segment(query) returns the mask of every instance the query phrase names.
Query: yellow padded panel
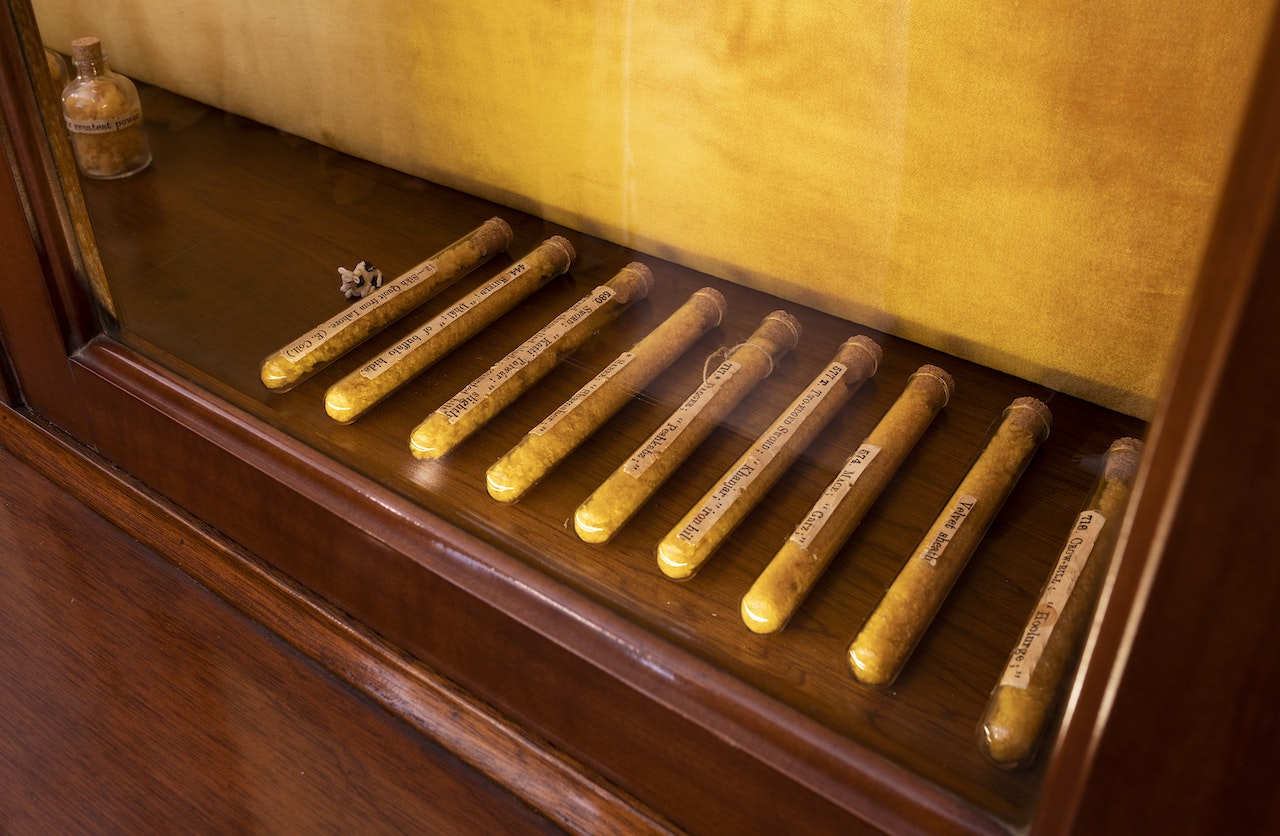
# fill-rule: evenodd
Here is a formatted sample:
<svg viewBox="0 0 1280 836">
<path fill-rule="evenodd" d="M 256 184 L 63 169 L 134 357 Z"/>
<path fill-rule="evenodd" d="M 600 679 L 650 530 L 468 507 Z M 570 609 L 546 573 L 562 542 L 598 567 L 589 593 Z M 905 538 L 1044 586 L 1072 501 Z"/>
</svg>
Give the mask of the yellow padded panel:
<svg viewBox="0 0 1280 836">
<path fill-rule="evenodd" d="M 564 224 L 1010 372 L 1140 417 L 1149 417 L 1184 313 L 1272 2 L 1245 0 L 1225 6 L 1178 0 L 1154 6 L 1096 0 L 1049 4 L 1013 0 L 624 2 L 353 0 L 175 3 L 170 0 L 34 0 L 45 42 L 65 52 L 74 36 L 99 34 L 121 72 L 406 172 L 498 200 Z"/>
</svg>

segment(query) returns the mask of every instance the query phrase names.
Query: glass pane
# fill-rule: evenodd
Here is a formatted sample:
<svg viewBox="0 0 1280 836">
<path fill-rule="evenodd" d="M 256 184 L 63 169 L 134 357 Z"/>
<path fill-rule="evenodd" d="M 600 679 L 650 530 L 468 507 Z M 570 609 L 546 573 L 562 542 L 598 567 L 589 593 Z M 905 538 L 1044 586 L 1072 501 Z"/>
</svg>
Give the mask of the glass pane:
<svg viewBox="0 0 1280 836">
<path fill-rule="evenodd" d="M 113 66 L 136 78 L 321 144 L 684 263 L 1137 415 L 1149 416 L 1213 205 L 1269 3 L 1247 3 L 1226 20 L 1196 6 L 1165 12 L 1157 19 L 1104 5 L 1031 13 L 1012 2 L 989 4 L 977 16 L 963 3 L 806 4 L 794 9 L 772 1 L 714 5 L 693 15 L 676 6 L 565 11 L 555 4 L 500 3 L 464 12 L 453 4 L 333 5 L 302 32 L 275 12 L 218 5 L 205 9 L 134 1 L 97 6 L 42 0 L 35 5 L 46 42 L 65 53 L 85 33 L 102 37 Z M 358 24 L 376 58 L 350 46 L 348 33 Z M 332 197 L 358 204 L 359 193 Z"/>
<path fill-rule="evenodd" d="M 81 183 L 115 307 L 116 336 L 230 402 L 731 673 L 841 739 L 872 748 L 1003 822 L 1026 822 L 1044 766 L 1005 771 L 983 760 L 973 730 L 1113 440 L 1142 434 L 1154 407 L 1210 227 L 1271 3 L 1238 3 L 1231 12 L 1191 3 L 1149 10 L 1105 2 L 1034 8 L 1016 0 L 965 2 L 635 4 L 330 2 L 309 5 L 304 21 L 270 4 L 35 1 L 42 40 L 64 57 L 83 35 L 100 37 L 112 67 L 138 83 L 152 163 L 136 175 Z M 845 648 L 963 481 L 1009 403 L 1027 395 L 1048 404 L 1054 427 L 999 512 L 893 689 L 871 689 L 852 682 Z M 925 363 L 948 371 L 956 389 L 783 632 L 766 638 L 747 633 L 740 599 Z M 490 498 L 489 467 L 707 285 L 724 294 L 729 309 L 515 505 Z M 874 374 L 769 483 L 702 573 L 674 585 L 655 566 L 655 547 L 703 503 L 747 493 L 730 483 L 853 335 L 872 338 L 883 351 Z M 672 422 L 694 421 L 691 400 L 776 309 L 800 322 L 799 345 L 768 358 L 768 370 L 606 545 L 587 545 L 573 530 L 580 505 Z M 414 456 L 411 438 L 432 414 L 497 390 L 532 338 L 570 331 L 570 315 L 635 260 L 652 270 L 653 290 L 591 334 L 447 456 Z M 411 347 L 487 300 L 494 282 L 532 269 L 525 256 L 556 235 L 575 248 L 572 266 L 508 294 L 479 327 L 350 423 L 333 419 L 333 387 L 374 380 Z M 341 282 L 366 261 L 399 293 L 424 273 L 451 281 L 289 388 L 264 385 L 262 361 L 344 328 L 352 305 Z M 456 273 L 431 259 L 496 216 L 512 229 L 505 251 L 472 255 Z"/>
</svg>

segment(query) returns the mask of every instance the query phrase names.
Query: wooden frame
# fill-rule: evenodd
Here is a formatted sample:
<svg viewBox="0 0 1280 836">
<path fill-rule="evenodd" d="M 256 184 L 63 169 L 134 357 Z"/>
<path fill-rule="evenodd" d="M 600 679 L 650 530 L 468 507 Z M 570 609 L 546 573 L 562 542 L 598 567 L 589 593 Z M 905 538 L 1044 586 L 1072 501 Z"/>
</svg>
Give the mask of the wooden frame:
<svg viewBox="0 0 1280 836">
<path fill-rule="evenodd" d="M 0 289 L 0 335 L 14 374 L 7 401 L 63 428 L 74 438 L 284 571 L 300 585 L 294 592 L 358 614 L 382 639 L 423 653 L 411 612 L 372 600 L 353 565 L 316 567 L 298 549 L 300 535 L 323 539 L 338 553 L 359 554 L 383 567 L 387 583 L 428 590 L 441 629 L 468 637 L 430 647 L 424 660 L 466 691 L 482 695 L 502 722 L 563 740 L 586 734 L 574 724 L 582 715 L 618 731 L 615 756 L 586 767 L 564 758 L 586 786 L 603 787 L 601 809 L 616 826 L 662 820 L 632 796 L 662 798 L 672 790 L 659 773 L 672 741 L 682 741 L 707 780 L 784 811 L 801 810 L 814 831 L 863 825 L 892 831 L 991 831 L 992 821 L 875 753 L 850 747 L 828 752 L 831 763 L 813 763 L 812 723 L 788 714 L 762 733 L 750 696 L 735 679 L 653 643 L 649 637 L 486 542 L 428 514 L 168 370 L 98 330 L 87 294 L 81 240 L 68 222 L 82 199 L 58 172 L 58 140 L 45 138 L 26 66 L 39 46 L 22 37 L 25 4 L 2 26 L 3 102 L 13 174 L 0 189 L 0 227 L 6 252 L 23 273 L 47 277 L 32 294 L 11 283 Z M 1248 713 L 1278 695 L 1277 663 L 1266 661 L 1260 619 L 1279 588 L 1265 558 L 1266 510 L 1279 496 L 1277 445 L 1267 437 L 1279 387 L 1271 359 L 1280 355 L 1267 312 L 1277 310 L 1277 195 L 1280 125 L 1271 103 L 1280 62 L 1280 38 L 1275 22 L 1171 382 L 1152 427 L 1140 490 L 1040 796 L 1033 832 L 1084 832 L 1139 821 L 1276 824 L 1276 812 L 1248 780 L 1228 780 L 1274 769 L 1275 729 Z M 696 800 L 672 800 L 681 825 L 696 830 L 725 825 L 725 810 L 696 811 Z M 518 647 L 544 696 L 512 686 L 507 653 Z M 1246 714 L 1241 728 L 1223 727 L 1205 707 L 1238 704 Z M 357 652 L 373 672 L 364 689 L 393 674 L 384 660 Z M 263 507 L 298 527 L 254 522 Z M 217 491 L 208 473 L 235 482 L 239 491 Z M 662 739 L 632 733 L 657 728 L 668 730 Z M 1213 778 L 1198 774 L 1205 757 L 1215 770 Z M 1194 675 L 1183 655 L 1197 647 Z M 1247 745 L 1259 754 L 1254 763 L 1240 755 Z M 551 792 L 533 802 L 555 807 Z M 645 662 L 654 648 L 670 657 Z M 1194 777 L 1204 790 L 1183 792 Z"/>
</svg>

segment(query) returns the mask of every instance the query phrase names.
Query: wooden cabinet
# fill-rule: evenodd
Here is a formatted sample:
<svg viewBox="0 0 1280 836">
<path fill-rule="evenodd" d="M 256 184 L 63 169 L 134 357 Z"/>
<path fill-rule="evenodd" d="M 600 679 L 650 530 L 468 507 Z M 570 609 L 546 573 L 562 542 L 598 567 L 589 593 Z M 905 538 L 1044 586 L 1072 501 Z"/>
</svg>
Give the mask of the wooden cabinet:
<svg viewBox="0 0 1280 836">
<path fill-rule="evenodd" d="M 0 332 L 12 375 L 3 391 L 10 410 L 61 427 L 77 442 L 237 546 L 224 570 L 174 562 L 220 595 L 265 567 L 297 601 L 331 612 L 339 627 L 307 643 L 305 620 L 226 596 L 272 630 L 571 830 L 661 828 L 713 833 L 800 827 L 807 832 L 1102 832 L 1158 822 L 1191 831 L 1226 821 L 1259 832 L 1279 821 L 1265 784 L 1276 775 L 1274 725 L 1268 717 L 1280 680 L 1266 641 L 1265 614 L 1280 592 L 1265 523 L 1280 492 L 1280 452 L 1271 429 L 1277 399 L 1275 206 L 1280 125 L 1270 101 L 1280 57 L 1273 31 L 1170 383 L 1151 425 L 906 341 L 486 201 L 398 174 L 153 88 L 144 92 L 156 165 L 141 176 L 113 183 L 76 180 L 63 143 L 42 130 L 42 88 L 24 70 L 40 49 L 9 19 L 3 28 L 5 126 L 11 161 L 0 202 L 6 253 L 24 280 L 0 286 Z M 315 266 L 353 262 L 375 249 L 389 275 L 405 269 L 495 214 L 513 226 L 512 247 L 439 298 L 447 302 L 553 233 L 568 236 L 579 254 L 574 267 L 351 427 L 336 425 L 322 410 L 323 390 L 368 352 L 392 345 L 400 326 L 286 393 L 267 393 L 257 378 L 257 361 L 345 304 Z M 983 760 L 974 744 L 980 711 L 1108 444 L 1121 435 L 1145 435 L 1148 446 L 1140 484 L 1060 729 L 1031 770 L 1006 773 Z M 900 679 L 888 690 L 863 689 L 848 676 L 842 650 L 966 469 L 1004 406 L 1022 394 L 1048 401 L 1055 426 Z M 921 363 L 940 364 L 957 378 L 957 393 L 802 611 L 780 636 L 760 638 L 742 628 L 737 604 L 750 580 Z M 871 335 L 886 351 L 880 368 L 698 578 L 676 585 L 656 572 L 653 545 L 852 334 Z M 743 340 L 764 314 L 783 307 L 803 322 L 803 340 L 613 542 L 591 547 L 572 535 L 572 509 L 701 381 L 707 355 Z M 539 420 L 702 285 L 713 285 L 728 297 L 730 316 L 517 505 L 501 506 L 485 494 L 484 470 Z M 408 454 L 407 433 L 420 419 L 569 304 L 634 258 L 652 266 L 655 290 L 445 460 L 422 463 Z M 100 322 L 87 287 L 105 275 L 114 311 Z M 431 687 L 402 687 L 407 668 L 431 671 Z M 335 182 L 362 199 L 342 206 L 331 199 Z M 411 241 L 395 219 L 414 218 Z"/>
</svg>

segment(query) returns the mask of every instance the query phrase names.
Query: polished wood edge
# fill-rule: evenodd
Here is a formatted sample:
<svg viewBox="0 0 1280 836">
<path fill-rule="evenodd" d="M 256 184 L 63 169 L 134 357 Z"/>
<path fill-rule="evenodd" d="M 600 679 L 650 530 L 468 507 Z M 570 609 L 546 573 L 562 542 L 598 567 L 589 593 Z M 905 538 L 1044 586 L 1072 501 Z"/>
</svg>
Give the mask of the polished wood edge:
<svg viewBox="0 0 1280 836">
<path fill-rule="evenodd" d="M 46 391 L 55 399 L 60 385 L 70 384 L 70 374 L 66 364 L 65 346 L 48 335 L 61 335 L 63 327 L 49 312 L 49 301 L 43 281 L 6 282 L 11 291 L 4 294 L 4 305 L 0 306 L 0 336 L 13 363 L 19 370 L 34 369 L 25 381 L 38 397 Z M 8 174 L 17 174 L 6 167 L 4 176 L 0 177 L 0 246 L 4 251 L 7 273 L 18 276 L 41 276 L 45 267 L 32 237 L 27 210 L 22 194 L 22 185 Z M 10 150 L 14 140 L 9 130 L 13 114 L 5 107 L 5 120 L 0 121 L 0 143 Z M 0 55 L 6 55 L 4 61 L 8 64 L 7 53 L 0 48 Z"/>
<path fill-rule="evenodd" d="M 501 717 L 445 679 L 318 600 L 184 512 L 37 418 L 0 406 L 0 443 L 19 459 L 150 549 L 159 553 L 215 595 L 338 678 L 571 832 L 592 833 L 678 832 L 670 823 L 625 793 L 594 776 L 566 756 Z"/>
<path fill-rule="evenodd" d="M 1035 834 L 1073 833 L 1081 804 L 1091 786 L 1116 776 L 1100 775 L 1094 763 L 1104 739 L 1126 734 L 1108 724 L 1110 708 L 1121 691 L 1143 689 L 1143 684 L 1125 680 L 1132 642 L 1144 619 L 1145 604 L 1153 588 L 1171 569 L 1161 564 L 1169 549 L 1168 528 L 1186 504 L 1204 500 L 1191 496 L 1187 478 L 1208 435 L 1216 430 L 1209 424 L 1211 412 L 1225 404 L 1221 388 L 1232 348 L 1241 340 L 1240 321 L 1258 282 L 1275 280 L 1259 275 L 1260 261 L 1269 236 L 1276 237 L 1277 198 L 1280 193 L 1280 111 L 1275 107 L 1280 75 L 1280 13 L 1274 14 L 1267 34 L 1251 97 L 1175 356 L 1147 438 L 1144 459 L 1091 634 L 1080 664 L 1082 672 L 1073 688 L 1031 828 Z M 1214 616 L 1192 595 L 1186 600 L 1186 619 L 1211 624 Z M 1225 504 L 1232 500 L 1219 494 L 1210 501 Z"/>
<path fill-rule="evenodd" d="M 0 403 L 14 408 L 19 404 L 16 385 L 13 381 L 13 371 L 2 350 L 0 353 Z"/>
<path fill-rule="evenodd" d="M 730 750 L 758 761 L 784 778 L 839 806 L 854 817 L 889 832 L 1005 833 L 1004 824 L 872 751 L 836 735 L 795 710 L 772 699 L 476 537 L 430 515 L 416 505 L 223 402 L 118 342 L 106 338 L 93 341 L 73 359 L 78 372 L 105 386 L 126 402 L 142 402 L 172 423 L 324 508 L 345 525 L 376 539 L 397 554 L 421 561 L 425 552 L 438 553 L 427 568 L 512 619 L 719 739 Z M 168 486 L 154 483 L 163 473 L 142 475 L 157 490 L 171 496 Z"/>
<path fill-rule="evenodd" d="M 0 100 L 15 153 L 12 163 L 15 176 L 21 180 L 21 191 L 31 210 L 30 221 L 54 289 L 53 303 L 70 346 L 80 346 L 100 330 L 97 314 L 85 288 L 90 285 L 107 311 L 113 308 L 105 283 L 73 153 L 62 125 L 60 96 L 47 72 L 29 72 L 29 67 L 45 68 L 44 45 L 37 40 L 38 29 L 30 0 L 9 0 L 5 25 L 0 25 Z M 47 131 L 46 124 L 58 127 Z"/>
<path fill-rule="evenodd" d="M 16 388 L 9 402 L 30 404 L 46 414 L 56 414 L 64 428 L 87 433 L 87 417 L 76 397 L 65 355 L 98 330 L 90 302 L 77 283 L 75 233 L 70 229 L 60 198 L 61 190 L 34 84 L 44 86 L 43 101 L 53 101 L 52 81 L 47 73 L 30 75 L 27 66 L 36 53 L 44 67 L 43 47 L 21 33 L 35 31 L 29 1 L 11 0 L 0 22 L 0 143 L 5 146 L 6 175 L 0 178 L 0 252 L 4 252 L 6 273 L 24 280 L 5 282 L 0 309 L 0 330 L 15 372 Z M 51 282 L 25 280 L 33 276 L 51 277 Z M 71 189 L 79 194 L 77 181 Z M 57 137 L 66 146 L 67 138 Z"/>
<path fill-rule="evenodd" d="M 41 281 L 6 281 L 0 305 L 0 336 L 10 367 L 5 370 L 6 383 L 11 382 L 6 400 L 12 404 L 27 402 L 52 414 L 59 414 L 66 425 L 74 425 L 83 432 L 87 427 L 81 406 L 75 397 L 65 344 L 61 340 L 63 326 L 53 314 L 45 284 Z M 6 269 L 13 276 L 41 276 L 44 268 L 30 230 L 17 184 L 9 176 L 0 176 L 0 252 L 4 253 Z M 0 136 L 0 143 L 8 142 L 6 136 Z M 7 126 L 0 123 L 0 132 Z"/>
</svg>

